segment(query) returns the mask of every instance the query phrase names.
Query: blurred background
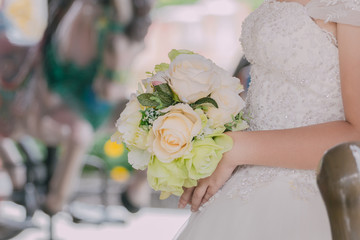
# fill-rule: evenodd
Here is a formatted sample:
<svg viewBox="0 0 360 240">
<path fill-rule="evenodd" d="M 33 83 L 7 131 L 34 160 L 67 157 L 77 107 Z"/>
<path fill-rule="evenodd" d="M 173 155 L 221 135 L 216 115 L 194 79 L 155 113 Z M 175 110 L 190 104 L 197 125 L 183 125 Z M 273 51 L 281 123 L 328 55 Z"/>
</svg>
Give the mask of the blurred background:
<svg viewBox="0 0 360 240">
<path fill-rule="evenodd" d="M 89 239 L 171 239 L 190 214 L 189 209 L 177 210 L 177 197 L 172 197 L 166 200 L 159 200 L 159 193 L 149 189 L 146 180 L 146 172 L 134 171 L 128 163 L 126 146 L 113 143 L 109 140 L 115 130 L 114 125 L 131 93 L 135 92 L 139 81 L 146 78 L 146 72 L 151 72 L 156 64 L 169 61 L 167 55 L 171 49 L 187 49 L 201 54 L 241 79 L 243 84 L 247 85 L 249 70 L 239 71 L 239 67 L 245 66 L 240 41 L 242 21 L 261 4 L 260 0 L 50 0 L 0 0 L 0 239 L 77 239 L 83 237 Z"/>
</svg>

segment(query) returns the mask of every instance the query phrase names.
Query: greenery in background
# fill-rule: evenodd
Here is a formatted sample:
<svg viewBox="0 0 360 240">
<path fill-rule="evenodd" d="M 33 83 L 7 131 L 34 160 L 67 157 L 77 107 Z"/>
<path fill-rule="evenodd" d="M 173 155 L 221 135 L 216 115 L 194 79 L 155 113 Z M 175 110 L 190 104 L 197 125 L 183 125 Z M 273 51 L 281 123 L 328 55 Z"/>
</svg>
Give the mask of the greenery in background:
<svg viewBox="0 0 360 240">
<path fill-rule="evenodd" d="M 200 0 L 157 0 L 156 3 L 156 7 L 158 8 L 171 5 L 180 5 L 193 4 L 199 1 Z M 253 10 L 260 6 L 263 2 L 263 0 L 239 0 L 237 1 L 244 2 L 245 2 L 251 6 Z"/>
<path fill-rule="evenodd" d="M 193 4 L 199 1 L 197 0 L 157 0 L 156 3 L 156 7 L 160 8 L 161 7 L 172 5 L 180 5 Z"/>
<path fill-rule="evenodd" d="M 93 155 L 105 161 L 109 171 L 115 167 L 118 166 L 122 166 L 127 169 L 127 170 L 132 171 L 132 167 L 131 166 L 128 162 L 127 154 L 128 152 L 124 146 L 124 149 L 120 151 L 122 152 L 117 152 L 120 154 L 114 153 L 116 154 L 110 154 L 109 150 L 117 151 L 117 149 L 108 149 L 108 153 L 106 150 L 106 144 L 109 143 L 110 136 L 105 134 L 106 135 L 101 136 L 97 136 L 94 144 L 89 153 L 91 155 Z M 87 170 L 86 168 L 85 171 Z"/>
<path fill-rule="evenodd" d="M 265 0 L 239 0 L 237 1 L 244 2 L 245 2 L 251 6 L 253 10 L 254 10 L 260 6 L 263 2 Z"/>
</svg>

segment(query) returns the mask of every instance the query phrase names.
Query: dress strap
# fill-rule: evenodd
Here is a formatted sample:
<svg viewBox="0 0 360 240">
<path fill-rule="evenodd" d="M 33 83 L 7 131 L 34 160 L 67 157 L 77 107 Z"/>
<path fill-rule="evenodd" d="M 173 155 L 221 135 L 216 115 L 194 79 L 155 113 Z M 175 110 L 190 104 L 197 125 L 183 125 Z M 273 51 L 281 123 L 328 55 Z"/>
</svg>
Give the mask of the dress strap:
<svg viewBox="0 0 360 240">
<path fill-rule="evenodd" d="M 306 6 L 307 11 L 310 16 L 315 19 L 321 19 L 327 22 L 334 22 L 352 25 L 356 26 L 360 26 L 360 0 L 311 0 Z"/>
</svg>

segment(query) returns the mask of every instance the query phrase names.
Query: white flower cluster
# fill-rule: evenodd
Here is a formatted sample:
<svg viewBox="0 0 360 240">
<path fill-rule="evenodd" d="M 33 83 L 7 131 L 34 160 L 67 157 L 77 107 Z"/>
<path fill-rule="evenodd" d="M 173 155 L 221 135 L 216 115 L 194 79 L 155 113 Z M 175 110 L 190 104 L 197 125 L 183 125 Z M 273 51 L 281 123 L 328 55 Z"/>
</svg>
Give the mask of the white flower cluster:
<svg viewBox="0 0 360 240">
<path fill-rule="evenodd" d="M 145 110 L 144 113 L 142 120 L 143 121 L 148 123 L 148 126 L 152 126 L 154 122 L 161 114 L 161 113 L 153 108 L 149 108 Z M 148 128 L 147 130 L 149 130 Z"/>
</svg>

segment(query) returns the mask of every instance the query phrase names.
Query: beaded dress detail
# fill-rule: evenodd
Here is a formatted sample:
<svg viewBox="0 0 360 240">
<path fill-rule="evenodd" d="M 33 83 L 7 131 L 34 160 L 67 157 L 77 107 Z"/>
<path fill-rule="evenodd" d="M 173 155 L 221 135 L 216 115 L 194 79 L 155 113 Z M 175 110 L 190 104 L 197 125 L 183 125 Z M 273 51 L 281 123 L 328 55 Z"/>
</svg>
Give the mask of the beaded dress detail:
<svg viewBox="0 0 360 240">
<path fill-rule="evenodd" d="M 333 34 L 320 28 L 309 14 L 311 4 L 326 5 L 320 0 L 313 0 L 305 6 L 295 2 L 279 2 L 275 0 L 264 0 L 266 1 L 243 22 L 241 40 L 246 57 L 251 63 L 251 82 L 247 98 L 246 112 L 249 116 L 250 131 L 288 129 L 333 121 L 344 120 L 344 113 L 341 93 L 337 42 Z M 241 166 L 219 192 L 197 212 L 193 214 L 175 239 L 198 239 L 202 240 L 223 239 L 242 239 L 246 240 L 269 239 L 330 240 L 331 236 L 327 213 L 316 183 L 315 171 L 256 166 Z"/>
<path fill-rule="evenodd" d="M 292 128 L 339 120 L 344 120 L 344 114 L 341 94 L 338 55 L 338 50 L 333 35 L 319 27 L 306 13 L 306 8 L 301 4 L 294 2 L 280 2 L 273 0 L 267 0 L 259 9 L 248 17 L 243 24 L 243 28 L 241 42 L 247 59 L 252 63 L 251 76 L 252 80 L 247 97 L 247 112 L 250 122 L 250 130 L 268 130 Z M 231 181 L 233 186 L 228 195 L 238 194 L 241 199 L 246 199 L 256 186 L 261 186 L 270 181 L 277 175 L 286 175 L 289 180 L 289 187 L 293 193 L 301 198 L 306 199 L 317 193 L 314 171 L 293 170 L 277 168 L 247 166 L 241 168 Z"/>
</svg>

